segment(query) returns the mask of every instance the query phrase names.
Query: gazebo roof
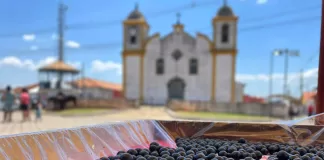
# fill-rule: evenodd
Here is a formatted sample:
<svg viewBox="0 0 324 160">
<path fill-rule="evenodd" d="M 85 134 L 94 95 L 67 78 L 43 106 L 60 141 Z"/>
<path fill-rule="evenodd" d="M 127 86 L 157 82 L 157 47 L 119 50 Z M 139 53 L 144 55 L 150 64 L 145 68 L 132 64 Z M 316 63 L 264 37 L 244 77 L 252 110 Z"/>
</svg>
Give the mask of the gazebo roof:
<svg viewBox="0 0 324 160">
<path fill-rule="evenodd" d="M 62 61 L 57 61 L 53 63 L 42 67 L 40 68 L 39 69 L 40 72 L 57 72 L 74 73 L 79 73 L 79 70 L 74 68 L 73 66 L 67 64 Z"/>
</svg>

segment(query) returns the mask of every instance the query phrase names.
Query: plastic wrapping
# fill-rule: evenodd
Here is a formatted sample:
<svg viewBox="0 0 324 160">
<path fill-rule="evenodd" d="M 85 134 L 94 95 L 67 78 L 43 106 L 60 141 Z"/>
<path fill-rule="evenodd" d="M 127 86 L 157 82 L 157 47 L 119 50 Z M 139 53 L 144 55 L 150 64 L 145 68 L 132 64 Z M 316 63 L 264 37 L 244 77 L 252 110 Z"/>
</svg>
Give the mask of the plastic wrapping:
<svg viewBox="0 0 324 160">
<path fill-rule="evenodd" d="M 164 129 L 172 138 L 179 137 L 197 137 L 212 138 L 229 139 L 236 140 L 234 139 L 244 138 L 251 141 L 258 141 L 275 142 L 295 144 L 299 145 L 304 146 L 311 144 L 318 143 L 324 144 L 324 127 L 321 125 L 314 125 L 317 121 L 321 121 L 324 117 L 324 114 L 320 114 L 313 116 L 304 118 L 290 121 L 281 121 L 274 123 L 250 123 L 228 122 L 185 121 L 179 121 L 175 122 L 169 121 L 160 121 L 161 127 L 162 125 Z"/>
<path fill-rule="evenodd" d="M 316 119 L 323 115 L 318 115 L 306 119 L 302 119 L 294 121 L 278 122 L 277 124 L 257 123 L 238 123 L 191 121 L 164 121 L 146 120 L 123 122 L 111 124 L 88 126 L 70 129 L 24 134 L 5 136 L 0 137 L 0 160 L 8 160 L 23 159 L 34 160 L 40 160 L 44 159 L 53 160 L 94 160 L 104 156 L 115 155 L 118 151 L 133 148 L 147 148 L 151 142 L 157 142 L 166 147 L 175 147 L 174 139 L 177 137 L 197 137 L 226 139 L 230 139 L 234 140 L 240 138 L 244 138 L 250 141 L 263 141 L 272 142 L 293 143 L 301 145 L 307 145 L 313 143 L 324 143 L 323 127 L 318 125 L 312 125 Z"/>
<path fill-rule="evenodd" d="M 40 160 L 46 159 L 51 160 L 92 160 L 97 159 L 103 156 L 113 155 L 122 150 L 126 150 L 132 148 L 147 148 L 151 142 L 155 141 L 167 147 L 175 147 L 175 143 L 163 129 L 158 124 L 158 122 L 149 120 L 142 120 L 140 121 L 126 122 L 114 124 L 89 126 L 70 129 L 52 131 L 17 135 L 6 136 L 0 137 L 0 160 L 13 160 L 17 159 Z"/>
</svg>

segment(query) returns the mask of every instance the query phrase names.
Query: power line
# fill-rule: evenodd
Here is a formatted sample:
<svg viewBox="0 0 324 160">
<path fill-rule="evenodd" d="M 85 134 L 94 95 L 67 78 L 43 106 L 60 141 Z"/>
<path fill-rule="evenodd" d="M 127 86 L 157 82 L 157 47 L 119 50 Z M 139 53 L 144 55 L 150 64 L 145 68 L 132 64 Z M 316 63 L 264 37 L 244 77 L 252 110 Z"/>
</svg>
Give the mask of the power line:
<svg viewBox="0 0 324 160">
<path fill-rule="evenodd" d="M 315 6 L 311 6 L 303 8 L 288 10 L 276 13 L 271 15 L 259 17 L 248 19 L 243 21 L 248 22 L 259 22 L 265 20 L 280 18 L 284 17 L 282 16 L 294 15 L 305 12 L 317 10 L 315 9 L 321 9 L 321 6 L 319 5 L 313 5 Z"/>
<path fill-rule="evenodd" d="M 316 6 L 312 6 L 300 9 L 296 9 L 282 12 L 276 13 L 275 14 L 263 17 L 258 17 L 245 20 L 244 22 L 258 22 L 264 20 L 274 19 L 280 17 L 291 15 L 295 15 L 303 12 L 312 11 L 315 9 L 320 9 L 320 6 L 319 8 L 317 4 Z M 148 15 L 148 18 L 158 18 L 158 17 L 177 12 L 182 11 L 188 10 L 199 7 L 208 6 L 215 4 L 215 2 L 213 1 L 208 1 L 210 2 L 205 2 L 197 4 L 192 3 L 190 4 L 185 5 L 181 7 L 176 8 L 163 11 L 156 12 Z M 103 22 L 89 23 L 82 23 L 70 25 L 69 26 L 68 28 L 73 30 L 80 29 L 88 29 L 106 26 L 111 26 L 119 24 L 124 20 L 113 20 L 115 21 Z"/>
<path fill-rule="evenodd" d="M 310 79 L 305 79 L 304 75 L 305 71 L 305 68 L 314 60 L 317 55 L 318 57 L 319 51 L 315 52 L 313 52 L 315 53 L 311 55 L 305 62 L 302 66 L 300 70 L 300 89 L 299 89 L 301 93 L 302 96 L 304 89 L 305 91 L 305 86 L 309 86 L 311 84 L 306 84 L 309 83 L 305 81 L 310 81 Z M 291 80 L 287 83 L 291 83 L 294 80 L 296 79 L 294 78 L 293 79 L 289 79 Z"/>
<path fill-rule="evenodd" d="M 306 68 L 309 64 L 310 63 L 317 57 L 319 56 L 319 52 L 320 51 L 316 52 L 311 56 L 309 57 L 305 63 L 302 68 Z"/>
<path fill-rule="evenodd" d="M 190 10 L 196 8 L 203 7 L 207 7 L 212 5 L 216 5 L 215 0 L 211 0 L 211 1 L 202 2 L 200 3 L 192 2 L 179 7 L 174 8 L 161 11 L 154 12 L 146 15 L 149 15 L 145 17 L 149 18 L 156 18 L 170 14 L 173 14 L 177 12 L 182 11 Z M 122 23 L 124 19 L 117 19 L 119 20 L 107 21 L 98 22 L 92 23 L 94 22 L 78 23 L 70 25 L 69 26 L 68 28 L 71 29 L 75 30 L 76 29 L 87 29 L 100 27 L 105 26 L 109 26 L 118 25 Z"/>
<path fill-rule="evenodd" d="M 240 32 L 244 31 L 248 31 L 258 29 L 260 29 L 274 27 L 280 27 L 288 25 L 301 23 L 311 21 L 316 21 L 320 20 L 320 17 L 322 16 L 313 16 L 315 17 L 311 17 L 299 19 L 287 20 L 279 22 L 266 24 L 253 26 L 251 27 L 242 28 L 240 31 Z"/>
<path fill-rule="evenodd" d="M 301 23 L 312 21 L 319 20 L 319 16 L 314 17 L 306 18 L 289 20 L 273 23 L 271 23 L 246 27 L 239 29 L 238 34 L 242 33 L 264 29 L 279 27 Z M 109 49 L 109 48 L 121 46 L 122 42 L 121 43 L 122 40 L 119 41 L 111 42 L 108 43 L 94 44 L 81 45 L 81 48 L 77 49 L 67 48 L 68 50 L 73 51 L 87 50 L 96 49 Z M 26 53 L 39 52 L 43 53 L 47 51 L 53 52 L 52 51 L 55 49 L 51 48 L 40 48 L 39 50 L 33 51 L 27 50 L 29 51 L 19 51 L 15 53 Z M 15 51 L 14 51 L 10 53 L 14 53 Z"/>
<path fill-rule="evenodd" d="M 147 14 L 151 16 L 147 16 L 150 18 L 155 18 L 163 16 L 168 14 L 186 10 L 190 10 L 196 8 L 207 6 L 216 5 L 215 0 L 211 0 L 203 2 L 200 3 L 192 2 L 176 8 L 159 11 Z M 66 29 L 72 30 L 79 29 L 86 29 L 99 27 L 104 26 L 108 26 L 120 24 L 125 19 L 119 19 L 117 20 L 106 21 L 98 22 L 88 22 L 72 24 L 67 26 Z M 42 29 L 38 30 L 23 32 L 10 34 L 4 33 L 6 34 L 0 34 L 0 38 L 18 37 L 28 33 L 38 34 L 36 35 L 52 33 L 57 29 L 54 27 L 52 28 Z"/>
<path fill-rule="evenodd" d="M 212 1 L 208 1 L 199 3 L 192 2 L 179 7 L 174 8 L 161 11 L 155 12 L 148 14 L 148 18 L 157 18 L 168 14 L 175 13 L 181 11 L 190 10 L 196 8 L 208 6 L 213 5 L 215 5 L 215 0 L 210 0 Z M 292 14 L 293 15 L 304 12 L 309 11 L 314 11 L 312 10 L 317 9 L 321 8 L 317 5 L 315 6 L 306 7 L 304 8 L 291 10 L 277 13 L 267 16 L 253 18 L 245 20 L 245 22 L 258 22 L 263 20 L 267 20 L 285 16 Z M 110 26 L 116 25 L 121 23 L 124 19 L 120 19 L 118 20 L 107 21 L 97 22 L 88 22 L 72 24 L 67 26 L 66 28 L 70 30 L 86 29 L 97 28 L 97 27 Z M 24 34 L 28 33 L 39 34 L 37 35 L 42 34 L 53 33 L 53 31 L 57 29 L 54 26 L 53 28 L 37 30 L 33 31 L 17 33 L 13 34 L 0 34 L 0 38 L 5 38 L 22 36 Z"/>
</svg>

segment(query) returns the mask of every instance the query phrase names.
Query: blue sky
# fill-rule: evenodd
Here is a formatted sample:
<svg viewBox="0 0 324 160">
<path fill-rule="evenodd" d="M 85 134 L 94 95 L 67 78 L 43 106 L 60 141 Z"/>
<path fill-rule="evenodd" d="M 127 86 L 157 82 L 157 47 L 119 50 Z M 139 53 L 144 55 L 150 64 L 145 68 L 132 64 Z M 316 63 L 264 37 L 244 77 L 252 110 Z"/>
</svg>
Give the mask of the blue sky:
<svg viewBox="0 0 324 160">
<path fill-rule="evenodd" d="M 69 7 L 65 17 L 68 28 L 66 32 L 66 53 L 65 58 L 71 63 L 80 67 L 80 63 L 83 62 L 86 76 L 98 79 L 121 83 L 120 65 L 121 61 L 120 55 L 122 38 L 122 28 L 121 21 L 134 9 L 134 4 L 138 1 L 140 10 L 147 18 L 151 33 L 159 32 L 164 35 L 170 32 L 176 20 L 176 11 L 181 13 L 181 21 L 185 26 L 185 30 L 194 35 L 198 31 L 210 35 L 211 31 L 211 20 L 223 2 L 222 0 L 179 0 L 175 1 L 167 0 L 160 1 L 154 0 L 127 0 L 122 1 L 112 0 L 65 0 L 65 4 Z M 239 18 L 238 30 L 237 80 L 246 83 L 246 94 L 266 96 L 268 92 L 269 56 L 272 51 L 277 48 L 287 48 L 300 51 L 301 57 L 293 57 L 289 59 L 289 86 L 293 95 L 299 96 L 299 79 L 297 74 L 302 67 L 305 71 L 304 90 L 309 90 L 316 85 L 317 80 L 316 71 L 318 60 L 320 29 L 320 0 L 313 0 L 308 2 L 296 0 L 228 0 L 228 4 Z M 8 84 L 17 85 L 23 85 L 36 82 L 39 78 L 35 69 L 40 65 L 52 61 L 56 53 L 56 43 L 55 34 L 57 26 L 57 14 L 58 0 L 35 0 L 31 1 L 3 0 L 0 3 L 0 17 L 1 21 L 0 30 L 0 87 Z M 284 66 L 284 57 L 275 57 L 275 70 L 274 93 L 281 93 L 283 84 L 282 77 Z M 198 4 L 206 3 L 190 9 L 183 8 L 191 2 Z M 156 12 L 163 12 L 163 15 L 155 16 Z M 89 45 L 97 46 L 89 50 Z M 107 23 L 112 21 L 116 23 Z"/>
</svg>

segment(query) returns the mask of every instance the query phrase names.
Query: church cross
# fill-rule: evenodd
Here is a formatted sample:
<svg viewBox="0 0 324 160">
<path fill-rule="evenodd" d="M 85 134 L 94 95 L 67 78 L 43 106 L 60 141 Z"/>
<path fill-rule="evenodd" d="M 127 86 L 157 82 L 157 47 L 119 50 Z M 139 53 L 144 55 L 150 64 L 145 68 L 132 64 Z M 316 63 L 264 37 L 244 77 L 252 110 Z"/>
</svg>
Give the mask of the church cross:
<svg viewBox="0 0 324 160">
<path fill-rule="evenodd" d="M 139 7 L 138 3 L 136 1 L 135 6 L 135 10 L 137 11 Z"/>
<path fill-rule="evenodd" d="M 227 0 L 223 0 L 224 7 L 225 6 L 227 6 Z"/>
<path fill-rule="evenodd" d="M 180 20 L 181 14 L 179 13 L 176 14 L 177 20 L 177 24 L 180 24 Z"/>
</svg>

